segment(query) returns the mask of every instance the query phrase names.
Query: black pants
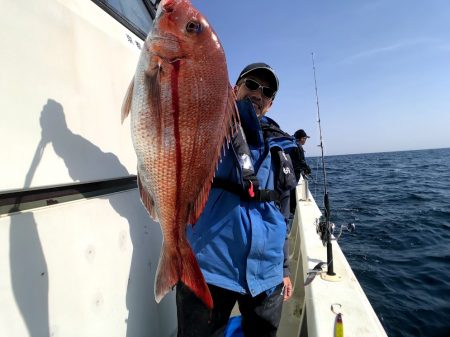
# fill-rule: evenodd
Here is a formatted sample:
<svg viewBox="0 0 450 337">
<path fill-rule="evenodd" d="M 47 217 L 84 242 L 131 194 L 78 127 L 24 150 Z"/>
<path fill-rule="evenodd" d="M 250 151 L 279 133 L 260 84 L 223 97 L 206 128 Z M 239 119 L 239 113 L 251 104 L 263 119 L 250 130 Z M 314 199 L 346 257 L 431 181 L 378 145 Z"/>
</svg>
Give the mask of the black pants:
<svg viewBox="0 0 450 337">
<path fill-rule="evenodd" d="M 178 337 L 223 337 L 232 310 L 237 300 L 242 317 L 242 328 L 246 337 L 275 337 L 281 317 L 283 299 L 282 290 L 283 282 L 279 285 L 269 294 L 264 292 L 253 298 L 251 295 L 245 295 L 208 284 L 214 303 L 214 308 L 210 310 L 185 286 L 180 282 L 177 286 L 176 298 L 178 323 Z"/>
</svg>

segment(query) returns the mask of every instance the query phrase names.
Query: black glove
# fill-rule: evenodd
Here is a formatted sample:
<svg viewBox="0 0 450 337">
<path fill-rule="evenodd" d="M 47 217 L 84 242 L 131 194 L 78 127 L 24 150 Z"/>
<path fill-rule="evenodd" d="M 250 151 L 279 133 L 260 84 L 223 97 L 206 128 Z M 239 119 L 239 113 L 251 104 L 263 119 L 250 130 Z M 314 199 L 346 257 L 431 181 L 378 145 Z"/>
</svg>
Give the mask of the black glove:
<svg viewBox="0 0 450 337">
<path fill-rule="evenodd" d="M 243 186 L 245 193 L 249 195 L 247 196 L 254 197 L 255 195 L 255 191 L 260 189 L 259 188 L 259 183 L 258 179 L 254 173 L 247 173 L 246 175 L 244 171 L 243 182 Z"/>
<path fill-rule="evenodd" d="M 308 167 L 306 167 L 303 171 L 304 175 L 307 176 L 311 174 L 312 172 L 310 168 Z"/>
</svg>

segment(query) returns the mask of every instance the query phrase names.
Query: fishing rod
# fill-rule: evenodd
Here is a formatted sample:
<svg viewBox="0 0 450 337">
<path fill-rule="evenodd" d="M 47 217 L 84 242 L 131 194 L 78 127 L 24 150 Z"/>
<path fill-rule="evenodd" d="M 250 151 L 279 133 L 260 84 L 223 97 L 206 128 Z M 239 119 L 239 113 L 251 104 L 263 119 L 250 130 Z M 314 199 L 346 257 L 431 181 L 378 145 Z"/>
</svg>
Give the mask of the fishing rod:
<svg viewBox="0 0 450 337">
<path fill-rule="evenodd" d="M 322 241 L 327 248 L 327 275 L 331 276 L 335 276 L 333 263 L 332 242 L 331 244 L 333 225 L 330 220 L 331 213 L 330 212 L 330 206 L 328 193 L 327 186 L 327 180 L 325 163 L 324 154 L 324 150 L 321 125 L 320 112 L 318 93 L 315 64 L 314 59 L 314 53 L 311 53 L 315 88 L 316 101 L 318 121 L 320 141 L 321 155 L 322 167 L 324 183 L 324 215 L 325 220 L 321 219 L 319 223 L 318 230 L 320 234 Z"/>
</svg>

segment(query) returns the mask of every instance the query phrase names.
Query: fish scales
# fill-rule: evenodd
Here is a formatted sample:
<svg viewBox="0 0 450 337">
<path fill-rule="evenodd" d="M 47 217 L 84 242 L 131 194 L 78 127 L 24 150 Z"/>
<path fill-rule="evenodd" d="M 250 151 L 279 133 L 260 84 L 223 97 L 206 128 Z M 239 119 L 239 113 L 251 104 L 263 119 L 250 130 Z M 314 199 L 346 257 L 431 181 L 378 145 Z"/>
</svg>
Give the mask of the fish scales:
<svg viewBox="0 0 450 337">
<path fill-rule="evenodd" d="M 238 115 L 233 91 L 229 83 L 224 52 L 213 30 L 206 20 L 192 5 L 189 0 L 164 0 L 160 3 L 152 31 L 146 39 L 133 80 L 127 92 L 122 109 L 122 120 L 130 113 L 133 145 L 137 156 L 139 189 L 142 201 L 152 218 L 159 220 L 163 235 L 163 243 L 155 281 L 155 298 L 158 303 L 180 280 L 210 307 L 213 305 L 210 293 L 185 234 L 187 224 L 196 222 L 205 205 L 222 147 L 238 123 Z"/>
</svg>

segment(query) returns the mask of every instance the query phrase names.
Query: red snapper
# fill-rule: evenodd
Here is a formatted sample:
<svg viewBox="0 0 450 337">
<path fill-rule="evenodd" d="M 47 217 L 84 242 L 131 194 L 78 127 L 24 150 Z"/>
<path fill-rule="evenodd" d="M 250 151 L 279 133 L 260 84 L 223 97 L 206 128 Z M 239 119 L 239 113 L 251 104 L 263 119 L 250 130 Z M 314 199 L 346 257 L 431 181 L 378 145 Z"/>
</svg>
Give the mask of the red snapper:
<svg viewBox="0 0 450 337">
<path fill-rule="evenodd" d="M 209 307 L 213 305 L 211 295 L 185 234 L 186 224 L 195 224 L 205 205 L 222 148 L 239 120 L 233 91 L 229 81 L 224 52 L 217 36 L 203 15 L 187 0 L 162 0 L 159 6 L 153 28 L 144 44 L 134 77 L 127 92 L 122 109 L 122 121 L 130 114 L 132 140 L 137 157 L 138 185 L 142 201 L 152 218 L 160 222 L 163 235 L 163 241 L 154 288 L 156 302 L 160 301 L 180 280 L 186 285 Z"/>
</svg>

